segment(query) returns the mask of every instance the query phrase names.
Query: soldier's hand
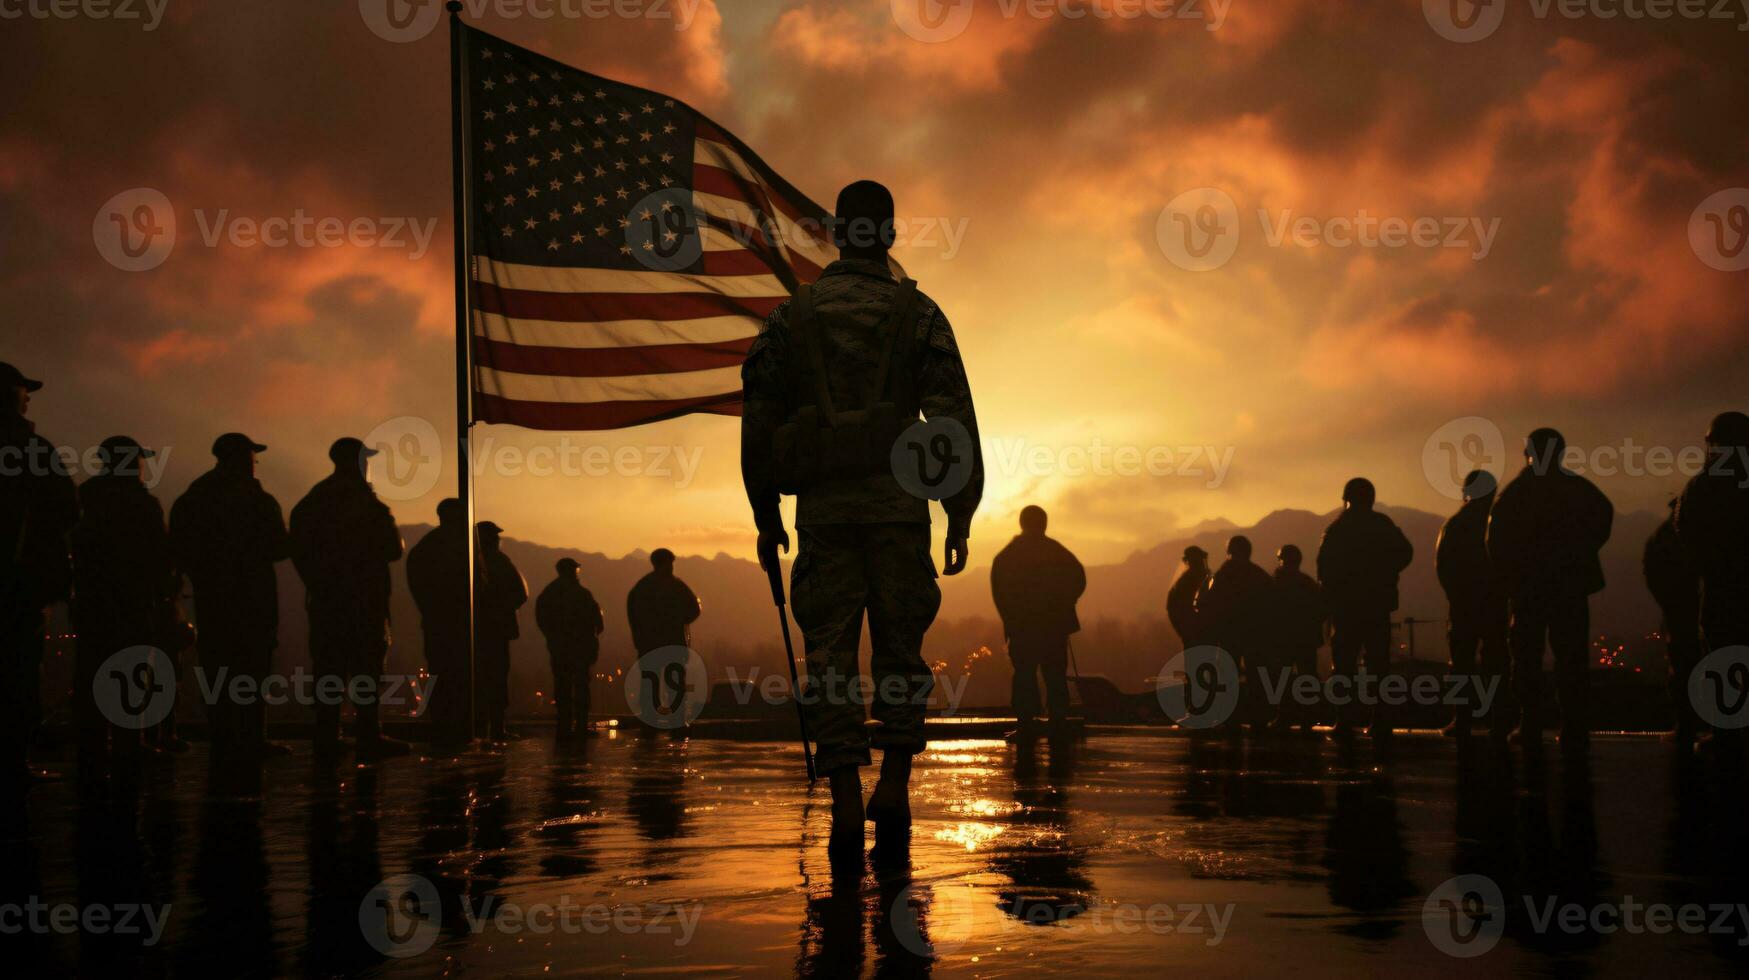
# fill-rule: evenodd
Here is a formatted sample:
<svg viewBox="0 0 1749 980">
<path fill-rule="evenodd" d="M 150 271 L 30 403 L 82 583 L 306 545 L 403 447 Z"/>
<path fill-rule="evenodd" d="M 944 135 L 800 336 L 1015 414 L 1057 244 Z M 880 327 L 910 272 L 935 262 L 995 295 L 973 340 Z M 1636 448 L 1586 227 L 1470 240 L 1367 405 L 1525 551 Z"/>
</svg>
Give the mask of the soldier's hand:
<svg viewBox="0 0 1749 980">
<path fill-rule="evenodd" d="M 967 537 L 964 533 L 950 530 L 946 538 L 945 551 L 946 560 L 943 573 L 950 576 L 958 574 L 965 569 L 968 555 L 968 548 Z"/>
<path fill-rule="evenodd" d="M 759 533 L 756 547 L 760 568 L 769 573 L 777 569 L 779 548 L 786 554 L 790 551 L 791 542 L 787 531 L 780 528 L 774 531 L 763 531 Z"/>
</svg>

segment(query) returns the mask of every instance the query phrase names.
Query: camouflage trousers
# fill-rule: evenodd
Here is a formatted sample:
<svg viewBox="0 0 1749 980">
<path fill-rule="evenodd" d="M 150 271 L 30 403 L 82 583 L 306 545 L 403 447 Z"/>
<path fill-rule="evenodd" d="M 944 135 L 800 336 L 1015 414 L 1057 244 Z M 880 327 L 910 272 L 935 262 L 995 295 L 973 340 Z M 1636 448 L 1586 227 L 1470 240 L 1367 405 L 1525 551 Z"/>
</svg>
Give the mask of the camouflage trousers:
<svg viewBox="0 0 1749 980">
<path fill-rule="evenodd" d="M 824 774 L 845 765 L 870 765 L 870 744 L 887 751 L 920 752 L 925 746 L 924 715 L 934 678 L 921 653 L 923 639 L 939 608 L 940 593 L 929 548 L 929 525 L 917 523 L 808 525 L 798 528 L 799 548 L 791 579 L 791 606 L 806 649 L 807 679 L 802 698 L 810 732 L 817 744 L 817 769 Z M 859 671 L 858 657 L 864 613 L 868 619 L 872 653 L 868 680 Z"/>
</svg>

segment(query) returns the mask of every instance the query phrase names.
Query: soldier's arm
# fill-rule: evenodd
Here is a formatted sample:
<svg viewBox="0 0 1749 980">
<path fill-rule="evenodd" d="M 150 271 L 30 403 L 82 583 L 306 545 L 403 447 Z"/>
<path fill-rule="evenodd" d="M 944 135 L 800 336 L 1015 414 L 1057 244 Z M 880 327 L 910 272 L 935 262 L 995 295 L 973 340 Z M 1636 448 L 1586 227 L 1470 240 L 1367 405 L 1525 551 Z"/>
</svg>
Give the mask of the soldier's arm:
<svg viewBox="0 0 1749 980">
<path fill-rule="evenodd" d="M 380 540 L 380 556 L 384 561 L 391 562 L 400 560 L 405 552 L 404 541 L 391 511 L 387 505 L 378 500 L 376 503 L 379 513 Z"/>
<path fill-rule="evenodd" d="M 951 326 L 939 308 L 934 308 L 929 323 L 919 391 L 919 407 L 925 419 L 948 416 L 964 427 L 970 438 L 972 471 L 966 485 L 957 493 L 943 500 L 942 505 L 949 519 L 948 538 L 969 538 L 970 524 L 981 499 L 985 477 L 981 451 L 981 445 L 970 386 Z"/>
<path fill-rule="evenodd" d="M 757 528 L 763 534 L 779 534 L 783 531 L 779 507 L 780 496 L 773 483 L 771 468 L 772 436 L 784 419 L 788 402 L 784 384 L 786 339 L 783 327 L 788 307 L 788 302 L 779 305 L 767 318 L 742 367 L 743 396 L 741 454 L 743 481 Z"/>
<path fill-rule="evenodd" d="M 268 561 L 280 561 L 290 556 L 290 542 L 286 524 L 280 504 L 273 496 L 262 490 L 262 557 Z"/>
</svg>

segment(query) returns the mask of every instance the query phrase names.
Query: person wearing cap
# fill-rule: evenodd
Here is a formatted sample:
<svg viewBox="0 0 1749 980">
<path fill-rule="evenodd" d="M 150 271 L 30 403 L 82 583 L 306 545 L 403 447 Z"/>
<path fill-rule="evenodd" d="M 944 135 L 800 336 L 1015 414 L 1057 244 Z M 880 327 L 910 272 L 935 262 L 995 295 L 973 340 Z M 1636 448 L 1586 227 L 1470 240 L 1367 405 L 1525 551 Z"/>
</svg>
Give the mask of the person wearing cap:
<svg viewBox="0 0 1749 980">
<path fill-rule="evenodd" d="M 650 556 L 652 570 L 639 580 L 630 591 L 627 598 L 627 621 L 638 656 L 664 647 L 689 645 L 689 625 L 697 620 L 701 612 L 701 603 L 688 585 L 674 574 L 675 556 L 668 548 L 658 548 Z"/>
<path fill-rule="evenodd" d="M 408 588 L 420 613 L 424 657 L 430 678 L 426 686 L 424 713 L 433 742 L 445 750 L 453 750 L 472 739 L 468 718 L 472 696 L 470 685 L 469 601 L 466 509 L 458 498 L 446 498 L 437 505 L 438 526 L 429 531 L 408 550 L 405 564 Z"/>
<path fill-rule="evenodd" d="M 29 783 L 29 745 L 42 710 L 39 702 L 40 676 L 48 607 L 69 597 L 73 581 L 66 538 L 78 519 L 77 496 L 71 476 L 53 444 L 39 435 L 26 415 L 32 394 L 44 386 L 9 363 L 0 362 L 0 792 L 21 791 Z"/>
<path fill-rule="evenodd" d="M 479 553 L 476 568 L 476 671 L 475 704 L 476 725 L 482 737 L 494 742 L 504 742 L 511 736 L 506 727 L 512 642 L 520 636 L 518 611 L 528 600 L 526 580 L 501 546 L 502 528 L 489 520 L 477 523 Z"/>
<path fill-rule="evenodd" d="M 1391 613 L 1399 607 L 1398 579 L 1414 558 L 1412 545 L 1391 518 L 1375 509 L 1376 490 L 1366 478 L 1353 478 L 1345 485 L 1342 496 L 1344 508 L 1324 532 L 1316 560 L 1316 572 L 1331 612 L 1332 634 L 1331 643 L 1334 675 L 1347 677 L 1351 691 L 1357 691 L 1361 665 L 1376 685 L 1390 672 Z M 1337 706 L 1336 735 L 1351 734 L 1358 697 L 1351 697 L 1346 704 Z M 1388 738 L 1392 731 L 1388 719 L 1375 715 L 1368 732 L 1376 739 Z"/>
<path fill-rule="evenodd" d="M 1281 678 L 1289 684 L 1298 676 L 1318 677 L 1317 651 L 1323 645 L 1328 614 L 1321 588 L 1316 580 L 1302 570 L 1303 554 L 1297 545 L 1285 544 L 1277 551 L 1277 565 L 1272 574 L 1265 605 L 1271 652 L 1268 657 L 1270 667 L 1281 672 Z M 1313 707 L 1291 702 L 1280 705 L 1274 721 L 1275 727 L 1284 731 L 1298 722 L 1307 733 L 1313 729 Z"/>
<path fill-rule="evenodd" d="M 1495 684 L 1495 721 L 1503 717 L 1509 706 L 1500 701 L 1499 680 L 1507 674 L 1509 609 L 1489 561 L 1486 544 L 1488 517 L 1497 492 L 1496 476 L 1482 469 L 1467 473 L 1462 485 L 1463 504 L 1442 526 L 1435 545 L 1436 576 L 1448 600 L 1448 642 L 1452 674 L 1467 678 L 1459 690 L 1464 698 L 1445 732 L 1450 737 L 1466 738 L 1484 709 L 1480 694 L 1483 684 Z"/>
<path fill-rule="evenodd" d="M 390 566 L 403 556 L 403 541 L 390 509 L 377 496 L 367 478 L 368 458 L 378 453 L 354 437 L 337 439 L 328 450 L 333 472 L 317 483 L 290 513 L 290 558 L 305 586 L 311 664 L 317 678 L 314 740 L 317 763 L 330 766 L 339 760 L 342 703 L 320 692 L 342 686 L 353 706 L 357 757 L 363 762 L 408 753 L 407 744 L 382 736 L 379 698 L 381 677 L 390 642 L 389 602 L 391 591 Z"/>
<path fill-rule="evenodd" d="M 100 792 L 107 782 L 119 790 L 136 775 L 142 736 L 140 730 L 118 726 L 100 712 L 92 690 L 101 664 L 119 651 L 137 645 L 164 647 L 162 633 L 181 583 L 174 569 L 162 505 L 144 483 L 142 462 L 156 455 L 127 436 L 112 436 L 99 445 L 102 471 L 79 487 L 80 521 L 72 533 L 75 579 L 72 619 L 77 635 L 74 689 L 81 785 Z"/>
<path fill-rule="evenodd" d="M 535 605 L 536 622 L 547 642 L 552 673 L 558 739 L 566 740 L 588 732 L 591 669 L 599 656 L 599 637 L 605 628 L 602 611 L 590 591 L 578 580 L 579 562 L 566 556 L 556 563 L 556 578 L 540 593 Z"/>
<path fill-rule="evenodd" d="M 1704 469 L 1689 480 L 1677 503 L 1674 518 L 1676 535 L 1701 580 L 1699 621 L 1704 653 L 1749 644 L 1749 415 L 1734 410 L 1715 416 L 1706 435 L 1707 461 Z"/>
<path fill-rule="evenodd" d="M 216 696 L 207 704 L 214 773 L 222 780 L 253 784 L 263 754 L 276 750 L 265 741 L 264 705 L 258 697 L 239 703 L 226 696 L 236 678 L 257 683 L 271 672 L 273 655 L 278 643 L 279 607 L 275 563 L 288 557 L 288 540 L 281 506 L 256 477 L 257 455 L 268 448 L 240 432 L 222 434 L 211 446 L 216 465 L 195 480 L 170 508 L 169 533 L 175 564 L 192 582 L 198 639 L 196 646 L 200 670 L 213 685 Z"/>
<path fill-rule="evenodd" d="M 1514 693 L 1520 717 L 1518 740 L 1527 752 L 1539 751 L 1547 707 L 1542 666 L 1545 648 L 1552 651 L 1562 719 L 1561 746 L 1568 753 L 1583 753 L 1589 741 L 1589 596 L 1603 589 L 1605 581 L 1599 553 L 1611 534 L 1614 506 L 1593 483 L 1562 465 L 1567 443 L 1558 430 L 1542 428 L 1532 432 L 1525 443 L 1525 467 L 1499 491 L 1491 509 L 1486 540 L 1490 561 L 1510 607 L 1509 641 Z"/>
<path fill-rule="evenodd" d="M 1204 643 L 1203 621 L 1199 611 L 1199 601 L 1210 580 L 1207 551 L 1195 545 L 1184 548 L 1182 557 L 1183 569 L 1168 591 L 1166 607 L 1169 621 L 1180 639 L 1182 648 L 1188 650 Z"/>
<path fill-rule="evenodd" d="M 1083 565 L 1064 545 L 1047 535 L 1048 515 L 1041 506 L 1029 505 L 1019 515 L 1020 532 L 994 557 L 990 582 L 993 599 L 1000 617 L 1013 666 L 1010 700 L 1018 722 L 1017 736 L 1032 735 L 1040 706 L 1039 679 L 1042 675 L 1049 721 L 1054 727 L 1068 721 L 1069 695 L 1067 676 L 1070 635 L 1081 629 L 1075 607 L 1087 584 Z"/>
<path fill-rule="evenodd" d="M 1198 600 L 1199 613 L 1205 625 L 1207 640 L 1218 646 L 1232 658 L 1244 678 L 1243 709 L 1233 721 L 1258 722 L 1263 714 L 1264 695 L 1268 688 L 1264 683 L 1269 640 L 1265 615 L 1271 581 L 1269 574 L 1252 560 L 1253 546 L 1248 537 L 1236 534 L 1228 540 L 1225 559 Z"/>
<path fill-rule="evenodd" d="M 1668 689 L 1676 721 L 1674 739 L 1679 749 L 1685 752 L 1692 748 L 1702 724 L 1688 686 L 1703 649 L 1700 624 L 1701 576 L 1693 558 L 1683 546 L 1675 519 L 1680 500 L 1678 496 L 1669 502 L 1669 513 L 1648 539 L 1642 555 L 1642 569 L 1647 587 L 1660 609 L 1670 675 Z"/>
</svg>

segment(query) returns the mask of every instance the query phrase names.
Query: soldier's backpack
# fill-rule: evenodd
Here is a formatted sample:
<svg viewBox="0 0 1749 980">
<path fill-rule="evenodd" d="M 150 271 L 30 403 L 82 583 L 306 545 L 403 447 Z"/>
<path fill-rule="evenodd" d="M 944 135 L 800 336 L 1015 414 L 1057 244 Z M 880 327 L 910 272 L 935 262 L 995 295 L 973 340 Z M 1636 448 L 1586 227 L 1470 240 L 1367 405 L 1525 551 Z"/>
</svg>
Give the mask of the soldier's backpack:
<svg viewBox="0 0 1749 980">
<path fill-rule="evenodd" d="M 884 336 L 878 367 L 857 406 L 841 408 L 831 392 L 810 285 L 799 286 L 787 314 L 792 354 L 787 360 L 791 389 L 799 399 L 795 413 L 773 433 L 773 476 L 779 493 L 794 494 L 827 481 L 859 478 L 889 471 L 891 450 L 903 431 L 918 418 L 918 398 L 914 376 L 916 282 L 903 278 L 876 338 Z"/>
</svg>

